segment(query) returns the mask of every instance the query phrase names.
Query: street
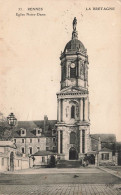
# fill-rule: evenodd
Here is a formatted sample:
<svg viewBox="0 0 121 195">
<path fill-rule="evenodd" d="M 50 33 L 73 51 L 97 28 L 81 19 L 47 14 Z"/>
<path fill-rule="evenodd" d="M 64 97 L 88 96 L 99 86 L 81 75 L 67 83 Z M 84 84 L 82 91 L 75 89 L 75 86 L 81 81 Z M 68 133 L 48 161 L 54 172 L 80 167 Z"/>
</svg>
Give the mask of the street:
<svg viewBox="0 0 121 195">
<path fill-rule="evenodd" d="M 82 168 L 76 169 L 78 168 L 70 169 L 60 169 L 54 168 L 52 169 L 30 169 L 18 171 L 7 173 L 1 173 L 0 178 L 0 195 L 14 194 L 18 195 L 19 194 L 24 195 L 35 194 L 39 194 L 43 195 L 48 194 L 48 195 L 52 194 L 77 194 L 81 195 L 86 194 L 86 195 L 103 194 L 117 194 L 117 195 L 121 194 L 121 179 L 111 174 L 97 168 Z"/>
</svg>

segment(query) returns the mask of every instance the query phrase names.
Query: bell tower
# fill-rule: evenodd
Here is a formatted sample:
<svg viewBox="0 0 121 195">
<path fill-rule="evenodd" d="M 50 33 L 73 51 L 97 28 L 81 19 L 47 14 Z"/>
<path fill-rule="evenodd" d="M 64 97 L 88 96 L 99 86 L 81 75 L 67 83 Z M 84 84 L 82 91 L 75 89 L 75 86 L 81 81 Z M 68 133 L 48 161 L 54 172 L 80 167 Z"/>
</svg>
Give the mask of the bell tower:
<svg viewBox="0 0 121 195">
<path fill-rule="evenodd" d="M 77 20 L 75 17 L 72 24 L 73 26 L 72 39 L 67 43 L 64 50 L 61 54 L 60 58 L 61 62 L 61 73 L 60 92 L 57 93 L 57 121 L 58 143 L 58 154 L 60 157 L 60 159 L 70 160 L 74 160 L 82 158 L 90 149 L 89 133 L 90 133 L 89 105 L 88 79 L 88 64 L 89 66 L 88 60 L 87 51 L 82 43 L 78 38 L 78 33 L 76 28 L 77 24 Z"/>
</svg>

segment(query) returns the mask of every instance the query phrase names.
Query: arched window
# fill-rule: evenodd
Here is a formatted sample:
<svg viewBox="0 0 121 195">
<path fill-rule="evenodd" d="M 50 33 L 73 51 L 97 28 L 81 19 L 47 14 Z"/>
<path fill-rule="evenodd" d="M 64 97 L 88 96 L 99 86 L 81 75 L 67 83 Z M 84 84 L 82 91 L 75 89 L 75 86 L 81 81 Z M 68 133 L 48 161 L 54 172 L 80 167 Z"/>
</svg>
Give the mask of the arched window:
<svg viewBox="0 0 121 195">
<path fill-rule="evenodd" d="M 76 133 L 75 132 L 71 132 L 70 135 L 70 144 L 75 144 L 76 142 Z"/>
<path fill-rule="evenodd" d="M 74 67 L 70 67 L 70 78 L 76 78 L 76 67 L 72 68 Z"/>
<path fill-rule="evenodd" d="M 71 109 L 71 118 L 75 118 L 75 106 L 72 106 Z"/>
</svg>

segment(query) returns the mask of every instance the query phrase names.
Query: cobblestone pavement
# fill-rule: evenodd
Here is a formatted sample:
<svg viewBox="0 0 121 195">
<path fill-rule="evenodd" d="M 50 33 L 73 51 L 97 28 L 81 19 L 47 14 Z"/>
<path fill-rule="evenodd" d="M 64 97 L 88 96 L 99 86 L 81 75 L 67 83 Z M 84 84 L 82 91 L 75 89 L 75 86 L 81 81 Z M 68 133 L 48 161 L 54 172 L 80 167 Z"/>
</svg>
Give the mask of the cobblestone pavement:
<svg viewBox="0 0 121 195">
<path fill-rule="evenodd" d="M 50 185 L 0 185 L 0 195 L 32 195 L 30 194 L 39 195 L 61 195 L 59 194 L 68 195 L 120 195 L 121 193 L 121 184 L 116 184 L 112 185 L 108 184 L 109 185 L 99 184 L 61 184 L 55 184 Z"/>
</svg>

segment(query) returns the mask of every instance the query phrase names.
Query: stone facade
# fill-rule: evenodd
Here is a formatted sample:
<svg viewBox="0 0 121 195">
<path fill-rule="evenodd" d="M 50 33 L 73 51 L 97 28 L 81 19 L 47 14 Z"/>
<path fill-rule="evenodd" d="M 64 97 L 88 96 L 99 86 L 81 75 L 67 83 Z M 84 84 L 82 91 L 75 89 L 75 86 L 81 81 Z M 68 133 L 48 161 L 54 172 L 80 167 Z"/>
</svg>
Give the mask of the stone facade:
<svg viewBox="0 0 121 195">
<path fill-rule="evenodd" d="M 67 43 L 63 53 L 62 53 L 60 58 L 61 62 L 61 90 L 57 94 L 57 121 L 58 143 L 58 154 L 61 159 L 70 160 L 78 159 L 84 156 L 84 154 L 90 151 L 90 139 L 89 135 L 90 133 L 89 110 L 89 103 L 88 80 L 88 58 L 85 47 L 78 39 L 78 34 L 75 28 L 72 33 L 72 40 Z"/>
</svg>

